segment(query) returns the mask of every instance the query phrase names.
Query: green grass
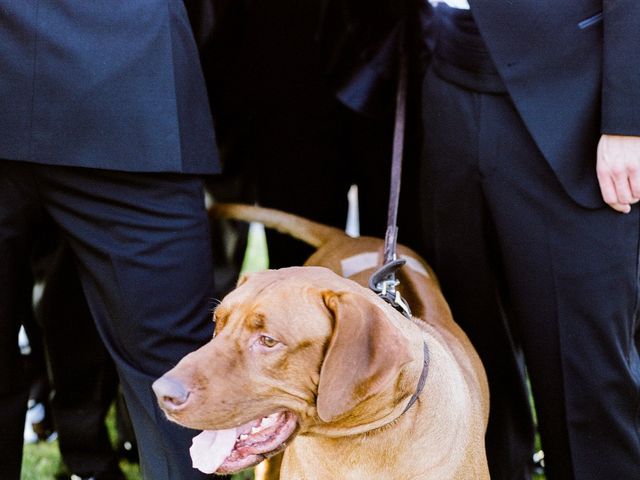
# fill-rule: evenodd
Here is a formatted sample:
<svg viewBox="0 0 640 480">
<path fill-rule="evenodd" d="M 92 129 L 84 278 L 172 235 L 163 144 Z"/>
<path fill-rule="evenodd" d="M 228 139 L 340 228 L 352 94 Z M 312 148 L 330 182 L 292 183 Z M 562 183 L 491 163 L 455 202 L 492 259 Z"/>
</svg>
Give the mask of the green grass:
<svg viewBox="0 0 640 480">
<path fill-rule="evenodd" d="M 24 449 L 21 480 L 39 480 L 52 478 L 58 466 L 59 458 L 57 442 L 42 442 L 37 444 L 29 444 L 25 445 Z"/>
<path fill-rule="evenodd" d="M 60 458 L 57 441 L 41 442 L 34 444 L 26 444 L 24 449 L 21 480 L 39 480 L 52 479 L 59 468 Z M 120 462 L 120 466 L 128 480 L 141 480 L 142 478 L 138 464 L 128 462 L 124 460 Z M 114 421 L 115 415 L 113 407 L 107 417 L 107 423 L 112 439 L 115 440 L 115 430 Z M 248 471 L 232 476 L 233 480 L 250 480 L 254 478 L 251 472 Z"/>
<path fill-rule="evenodd" d="M 37 480 L 52 479 L 60 467 L 60 458 L 58 446 L 58 442 L 56 440 L 47 442 L 40 442 L 33 444 L 25 444 L 24 449 L 21 480 Z M 142 479 L 138 464 L 121 461 L 120 465 L 128 480 L 137 480 Z M 107 426 L 112 440 L 115 444 L 115 410 L 113 407 L 107 417 Z"/>
<path fill-rule="evenodd" d="M 241 273 L 246 273 L 264 270 L 268 268 L 268 252 L 264 228 L 259 224 L 252 223 L 249 228 L 249 231 L 245 255 L 241 269 Z"/>
</svg>

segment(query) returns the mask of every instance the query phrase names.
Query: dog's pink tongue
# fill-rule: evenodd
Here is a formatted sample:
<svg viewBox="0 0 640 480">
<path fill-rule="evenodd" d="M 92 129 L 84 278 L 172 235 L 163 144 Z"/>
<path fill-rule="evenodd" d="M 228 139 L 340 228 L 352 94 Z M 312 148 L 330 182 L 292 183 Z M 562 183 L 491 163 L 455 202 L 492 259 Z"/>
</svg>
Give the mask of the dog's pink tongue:
<svg viewBox="0 0 640 480">
<path fill-rule="evenodd" d="M 210 474 L 215 472 L 230 454 L 234 446 L 238 432 L 236 427 L 231 429 L 214 431 L 207 430 L 194 437 L 190 451 L 193 467 L 205 473 Z"/>
</svg>

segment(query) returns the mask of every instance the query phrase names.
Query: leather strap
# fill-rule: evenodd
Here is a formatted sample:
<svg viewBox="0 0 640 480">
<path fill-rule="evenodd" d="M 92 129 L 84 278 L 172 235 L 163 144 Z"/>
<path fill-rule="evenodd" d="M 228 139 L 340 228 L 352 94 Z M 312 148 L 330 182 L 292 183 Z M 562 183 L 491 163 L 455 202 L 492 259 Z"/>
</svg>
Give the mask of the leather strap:
<svg viewBox="0 0 640 480">
<path fill-rule="evenodd" d="M 400 295 L 396 288 L 399 283 L 396 278 L 396 271 L 405 264 L 405 260 L 397 259 L 397 215 L 399 202 L 402 170 L 402 163 L 404 146 L 408 68 L 403 46 L 401 41 L 399 55 L 399 72 L 397 89 L 391 171 L 391 177 L 387 221 L 387 225 L 383 255 L 383 266 L 370 277 L 369 287 L 397 310 L 410 319 L 411 311 L 408 305 Z"/>
<path fill-rule="evenodd" d="M 387 223 L 387 228 L 385 237 L 384 260 L 385 264 L 390 262 L 396 259 L 397 231 L 397 215 L 399 202 L 404 146 L 406 107 L 407 85 L 407 63 L 404 55 L 401 51 L 400 56 L 400 60 L 398 84 L 396 96 L 396 104 L 393 143 L 391 173 L 391 177 Z"/>
<path fill-rule="evenodd" d="M 424 357 L 423 362 L 423 367 L 420 378 L 419 378 L 416 390 L 403 411 L 401 415 L 407 412 L 416 401 L 424 388 L 428 374 L 430 358 L 429 349 L 425 341 L 423 344 L 423 353 Z"/>
</svg>

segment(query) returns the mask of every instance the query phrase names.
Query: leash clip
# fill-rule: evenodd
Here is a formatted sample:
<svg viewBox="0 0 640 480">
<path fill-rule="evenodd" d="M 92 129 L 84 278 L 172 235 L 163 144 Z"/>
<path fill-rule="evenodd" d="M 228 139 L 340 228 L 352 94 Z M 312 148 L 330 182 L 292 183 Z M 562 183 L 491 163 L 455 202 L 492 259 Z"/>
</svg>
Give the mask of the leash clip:
<svg viewBox="0 0 640 480">
<path fill-rule="evenodd" d="M 403 314 L 407 318 L 411 319 L 411 311 L 408 305 L 396 288 L 400 283 L 396 278 L 396 271 L 407 262 L 403 259 L 395 259 L 379 268 L 376 272 L 373 273 L 369 280 L 369 287 L 396 310 Z"/>
</svg>

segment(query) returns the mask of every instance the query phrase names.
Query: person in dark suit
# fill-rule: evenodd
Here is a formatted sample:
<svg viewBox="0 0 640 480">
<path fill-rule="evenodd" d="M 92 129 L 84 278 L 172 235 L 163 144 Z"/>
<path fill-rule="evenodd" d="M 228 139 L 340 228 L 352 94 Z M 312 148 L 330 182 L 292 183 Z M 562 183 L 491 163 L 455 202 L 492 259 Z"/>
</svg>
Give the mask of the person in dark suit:
<svg viewBox="0 0 640 480">
<path fill-rule="evenodd" d="M 157 407 L 150 384 L 186 354 L 207 341 L 213 332 L 210 313 L 213 278 L 209 227 L 203 201 L 202 176 L 219 170 L 211 117 L 194 41 L 182 0 L 120 0 L 113 2 L 62 0 L 57 2 L 1 0 L 0 5 L 0 227 L 0 461 L 3 479 L 19 479 L 23 424 L 28 392 L 17 347 L 18 329 L 30 306 L 29 262 L 32 245 L 48 218 L 57 223 L 73 253 L 90 310 L 120 376 L 139 446 L 143 476 L 154 480 L 203 478 L 190 464 L 188 449 L 193 433 L 169 423 Z"/>
<path fill-rule="evenodd" d="M 632 479 L 640 473 L 640 360 L 638 356 L 638 247 L 640 243 L 640 209 L 634 205 L 640 198 L 640 33 L 640 3 L 634 0 L 609 1 L 583 0 L 569 2 L 468 0 L 470 11 L 464 3 L 435 6 L 435 46 L 423 86 L 424 142 L 421 181 L 427 257 L 438 275 L 455 317 L 477 348 L 487 370 L 492 395 L 487 447 L 492 479 L 529 479 L 534 434 L 525 379 L 525 366 L 531 383 L 548 479 Z"/>
<path fill-rule="evenodd" d="M 242 178 L 245 190 L 238 193 L 242 200 L 281 209 L 341 228 L 345 227 L 348 207 L 347 194 L 352 183 L 358 185 L 360 233 L 370 235 L 385 236 L 393 124 L 394 74 L 386 67 L 396 59 L 386 46 L 393 44 L 396 13 L 392 4 L 374 9 L 346 0 L 310 0 L 306 2 L 283 0 L 264 2 L 253 0 L 186 0 L 186 4 L 199 40 L 203 66 L 210 94 L 217 135 L 223 158 L 226 176 Z M 278 232 L 267 231 L 270 267 L 274 268 L 301 264 L 312 252 L 311 247 Z M 412 224 L 403 223 L 403 232 Z"/>
</svg>

